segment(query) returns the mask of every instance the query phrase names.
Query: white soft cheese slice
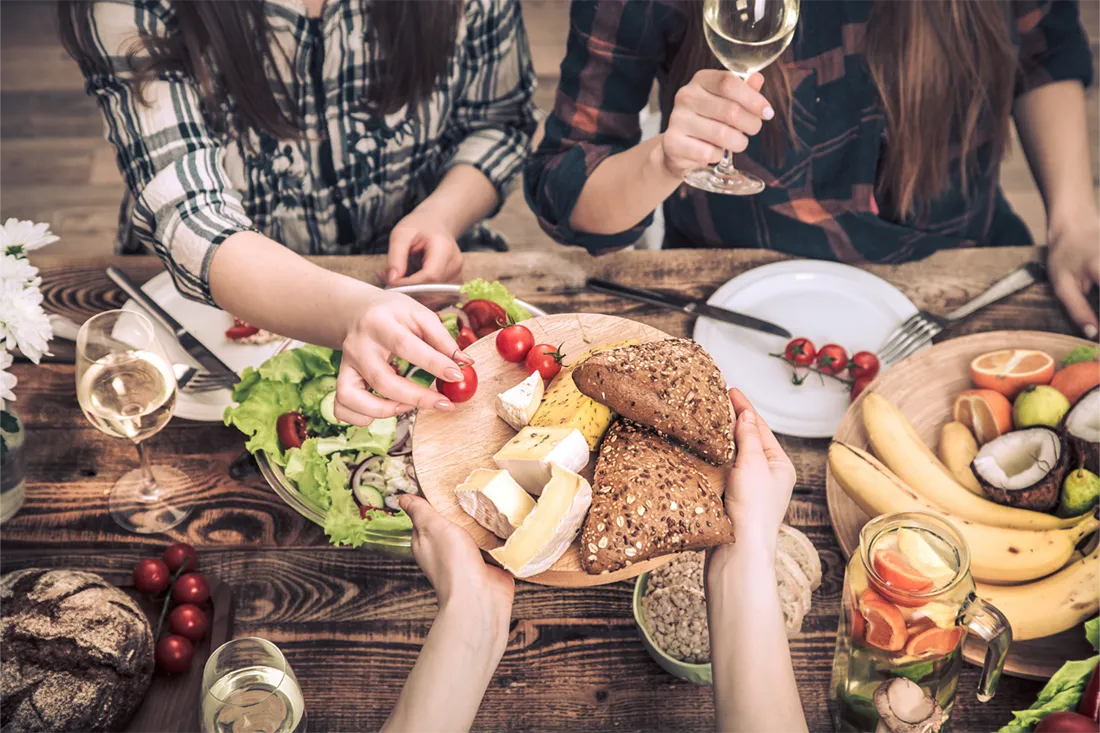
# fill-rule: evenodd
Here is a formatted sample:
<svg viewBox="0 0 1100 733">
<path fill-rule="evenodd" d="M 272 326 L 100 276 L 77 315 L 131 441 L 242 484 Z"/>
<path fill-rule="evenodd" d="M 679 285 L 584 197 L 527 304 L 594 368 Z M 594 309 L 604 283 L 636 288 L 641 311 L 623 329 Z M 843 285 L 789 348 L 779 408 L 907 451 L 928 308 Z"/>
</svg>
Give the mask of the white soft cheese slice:
<svg viewBox="0 0 1100 733">
<path fill-rule="evenodd" d="M 544 383 L 540 374 L 537 370 L 518 384 L 496 396 L 495 401 L 495 410 L 498 416 L 514 429 L 518 431 L 527 426 L 537 410 L 544 395 Z"/>
<path fill-rule="evenodd" d="M 536 506 L 534 499 L 504 470 L 476 469 L 454 491 L 460 507 L 480 525 L 502 539 L 507 539 Z"/>
<path fill-rule="evenodd" d="M 499 468 L 507 471 L 527 491 L 537 496 L 551 478 L 551 464 L 557 464 L 570 471 L 579 473 L 588 463 L 590 455 L 588 444 L 581 432 L 574 428 L 526 426 L 494 455 L 494 460 Z"/>
<path fill-rule="evenodd" d="M 490 551 L 491 556 L 516 577 L 523 578 L 545 572 L 564 553 L 578 534 L 591 503 L 591 487 L 584 478 L 556 464 L 552 464 L 552 477 L 543 489 L 537 504 L 503 546 Z"/>
</svg>

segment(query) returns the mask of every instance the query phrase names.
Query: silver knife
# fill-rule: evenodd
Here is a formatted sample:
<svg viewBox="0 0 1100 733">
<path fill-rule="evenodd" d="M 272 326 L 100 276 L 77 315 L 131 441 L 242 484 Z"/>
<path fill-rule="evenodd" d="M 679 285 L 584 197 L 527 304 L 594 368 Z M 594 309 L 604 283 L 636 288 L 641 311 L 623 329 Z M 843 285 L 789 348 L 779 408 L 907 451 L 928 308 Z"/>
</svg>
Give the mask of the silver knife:
<svg viewBox="0 0 1100 733">
<path fill-rule="evenodd" d="M 777 325 L 755 317 L 710 305 L 702 301 L 693 300 L 679 295 L 635 288 L 597 278 L 589 278 L 586 283 L 587 288 L 599 292 L 680 311 L 687 314 L 709 318 L 789 339 L 793 336 L 789 331 Z"/>
<path fill-rule="evenodd" d="M 106 269 L 106 275 L 140 306 L 171 332 L 185 352 L 205 370 L 214 375 L 231 375 L 235 379 L 240 379 L 238 374 L 223 362 L 180 324 L 158 304 L 153 300 L 124 273 L 112 265 Z"/>
</svg>

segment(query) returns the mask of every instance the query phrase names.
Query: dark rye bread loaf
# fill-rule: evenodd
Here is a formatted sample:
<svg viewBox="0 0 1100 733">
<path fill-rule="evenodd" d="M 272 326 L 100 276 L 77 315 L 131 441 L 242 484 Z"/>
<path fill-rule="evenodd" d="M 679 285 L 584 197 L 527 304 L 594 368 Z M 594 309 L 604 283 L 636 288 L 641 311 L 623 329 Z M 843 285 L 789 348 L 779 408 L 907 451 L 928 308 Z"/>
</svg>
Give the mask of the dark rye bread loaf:
<svg viewBox="0 0 1100 733">
<path fill-rule="evenodd" d="M 700 549 L 734 541 L 733 528 L 719 494 L 700 471 L 698 460 L 679 445 L 671 443 L 647 428 L 619 419 L 612 426 L 601 446 L 592 487 L 592 503 L 581 533 L 582 567 L 590 574 L 611 572 L 644 560 L 686 550 Z"/>
<path fill-rule="evenodd" d="M 36 568 L 10 572 L 0 579 L 0 729 L 5 733 L 19 731 L 119 731 L 136 711 L 149 685 L 153 668 L 153 639 L 148 618 L 130 597 L 94 573 Z"/>
<path fill-rule="evenodd" d="M 573 372 L 574 381 L 580 391 L 624 417 L 675 438 L 715 465 L 723 465 L 733 459 L 732 410 L 722 374 L 709 354 L 696 343 L 686 339 L 668 339 L 638 345 L 626 346 L 594 354 L 583 361 Z"/>
</svg>

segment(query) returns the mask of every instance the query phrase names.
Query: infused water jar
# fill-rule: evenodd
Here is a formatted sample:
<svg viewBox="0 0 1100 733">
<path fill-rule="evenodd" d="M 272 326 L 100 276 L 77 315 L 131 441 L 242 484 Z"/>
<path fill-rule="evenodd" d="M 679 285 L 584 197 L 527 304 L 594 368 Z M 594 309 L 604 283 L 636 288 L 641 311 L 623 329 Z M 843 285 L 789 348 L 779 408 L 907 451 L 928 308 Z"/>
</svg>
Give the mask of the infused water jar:
<svg viewBox="0 0 1100 733">
<path fill-rule="evenodd" d="M 882 515 L 868 522 L 861 531 L 859 546 L 847 562 L 829 698 L 836 732 L 897 733 L 935 733 L 947 731 L 957 692 L 964 640 L 969 632 L 988 642 L 977 698 L 984 703 L 993 697 L 1012 638 L 1011 626 L 999 611 L 976 596 L 966 541 L 949 522 L 932 513 L 913 512 Z"/>
</svg>

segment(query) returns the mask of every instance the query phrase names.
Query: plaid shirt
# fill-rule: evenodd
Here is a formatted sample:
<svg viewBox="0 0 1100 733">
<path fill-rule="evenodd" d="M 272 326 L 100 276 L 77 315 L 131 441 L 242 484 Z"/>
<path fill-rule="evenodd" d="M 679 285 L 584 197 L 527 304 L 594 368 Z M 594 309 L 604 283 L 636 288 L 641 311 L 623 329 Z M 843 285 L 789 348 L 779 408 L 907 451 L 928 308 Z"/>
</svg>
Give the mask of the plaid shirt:
<svg viewBox="0 0 1100 733">
<path fill-rule="evenodd" d="M 413 110 L 405 108 L 381 118 L 361 111 L 368 85 L 380 69 L 377 49 L 369 44 L 369 2 L 329 0 L 320 19 L 307 18 L 297 0 L 266 0 L 265 14 L 280 52 L 273 55 L 291 96 L 288 104 L 301 117 L 305 133 L 299 140 L 280 140 L 253 130 L 240 139 L 214 133 L 194 80 L 177 73 L 163 75 L 145 88 L 146 107 L 126 80 L 127 56 L 139 34 L 165 36 L 175 32 L 171 0 L 116 0 L 95 5 L 94 28 L 99 53 L 111 64 L 112 74 L 87 74 L 87 90 L 95 96 L 106 119 L 106 130 L 133 200 L 128 223 L 136 240 L 152 246 L 164 261 L 183 295 L 210 303 L 208 266 L 216 246 L 232 233 L 252 228 L 303 254 L 385 253 L 390 229 L 433 190 L 451 165 L 474 165 L 496 186 L 502 201 L 528 151 L 536 122 L 532 97 L 535 79 L 517 0 L 467 0 L 453 56 L 430 97 Z"/>
<path fill-rule="evenodd" d="M 801 20 L 790 49 L 794 127 L 803 144 L 799 149 L 786 142 L 782 166 L 770 166 L 758 136 L 751 138 L 747 151 L 734 157 L 736 166 L 762 178 L 768 187 L 759 195 L 743 197 L 709 194 L 683 184 L 664 204 L 666 247 L 742 247 L 774 249 L 805 257 L 846 261 L 898 261 L 921 257 L 941 248 L 986 244 L 1007 245 L 1031 243 L 1024 223 L 1011 211 L 998 186 L 999 161 L 993 161 L 989 144 L 978 153 L 982 171 L 969 177 L 969 198 L 957 187 L 933 201 L 919 202 L 911 218 L 892 221 L 881 215 L 873 198 L 887 123 L 881 99 L 863 59 L 863 33 L 872 3 L 865 0 L 802 0 Z M 547 120 L 545 137 L 525 169 L 525 192 L 545 231 L 563 243 L 586 246 L 592 253 L 624 246 L 637 239 L 652 217 L 617 235 L 595 235 L 572 230 L 568 220 L 587 177 L 607 157 L 633 147 L 640 139 L 638 114 L 647 104 L 654 79 L 665 86 L 671 61 L 685 36 L 685 7 L 673 0 L 574 0 L 571 12 L 571 29 L 553 114 Z M 1013 2 L 1013 40 L 1020 52 L 1017 94 L 1053 81 L 1068 79 L 1091 80 L 1091 55 L 1073 2 L 1020 0 Z M 959 182 L 960 160 L 952 161 L 952 179 Z"/>
</svg>

